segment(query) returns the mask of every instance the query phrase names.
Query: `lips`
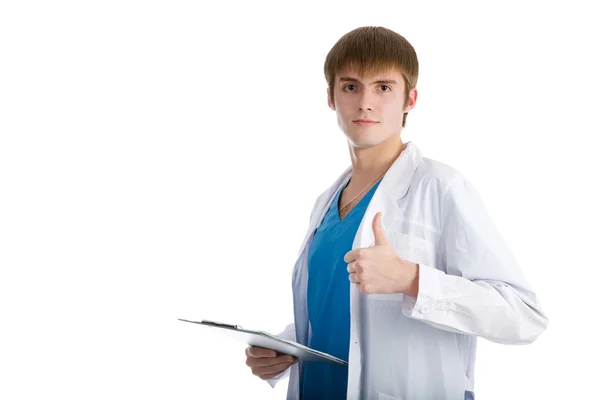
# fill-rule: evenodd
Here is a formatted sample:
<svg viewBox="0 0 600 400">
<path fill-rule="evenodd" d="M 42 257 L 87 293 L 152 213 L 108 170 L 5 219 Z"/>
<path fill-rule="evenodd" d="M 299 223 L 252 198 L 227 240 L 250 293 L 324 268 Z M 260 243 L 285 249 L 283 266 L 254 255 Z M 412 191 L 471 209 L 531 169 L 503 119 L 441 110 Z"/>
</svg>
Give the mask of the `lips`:
<svg viewBox="0 0 600 400">
<path fill-rule="evenodd" d="M 372 126 L 378 124 L 378 122 L 377 121 L 367 120 L 354 120 L 353 123 L 360 126 Z"/>
</svg>

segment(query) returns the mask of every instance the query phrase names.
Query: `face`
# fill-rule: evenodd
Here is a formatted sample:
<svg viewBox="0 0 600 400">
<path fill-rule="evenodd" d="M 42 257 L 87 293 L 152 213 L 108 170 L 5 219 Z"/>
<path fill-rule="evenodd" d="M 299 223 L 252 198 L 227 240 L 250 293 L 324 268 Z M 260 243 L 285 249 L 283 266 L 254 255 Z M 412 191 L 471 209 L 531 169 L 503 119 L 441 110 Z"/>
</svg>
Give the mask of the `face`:
<svg viewBox="0 0 600 400">
<path fill-rule="evenodd" d="M 351 71 L 342 71 L 336 75 L 334 89 L 334 103 L 332 103 L 328 87 L 328 104 L 330 108 L 336 111 L 339 126 L 353 146 L 363 148 L 375 146 L 400 133 L 402 128 L 403 113 L 414 108 L 417 96 L 417 89 L 410 89 L 408 103 L 404 105 L 404 96 L 405 84 L 401 73 L 394 69 L 386 73 L 373 76 L 363 77 Z"/>
</svg>

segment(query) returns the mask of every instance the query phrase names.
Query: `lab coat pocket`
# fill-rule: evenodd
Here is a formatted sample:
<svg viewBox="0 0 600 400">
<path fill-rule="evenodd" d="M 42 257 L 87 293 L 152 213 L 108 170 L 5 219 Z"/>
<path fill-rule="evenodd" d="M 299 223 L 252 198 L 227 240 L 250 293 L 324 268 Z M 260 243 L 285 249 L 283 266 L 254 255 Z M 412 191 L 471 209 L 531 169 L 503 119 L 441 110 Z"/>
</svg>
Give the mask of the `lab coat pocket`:
<svg viewBox="0 0 600 400">
<path fill-rule="evenodd" d="M 434 267 L 435 262 L 435 246 L 432 241 L 408 234 L 397 231 L 391 231 L 387 233 L 388 238 L 399 257 L 407 261 L 418 264 L 423 264 Z"/>
</svg>

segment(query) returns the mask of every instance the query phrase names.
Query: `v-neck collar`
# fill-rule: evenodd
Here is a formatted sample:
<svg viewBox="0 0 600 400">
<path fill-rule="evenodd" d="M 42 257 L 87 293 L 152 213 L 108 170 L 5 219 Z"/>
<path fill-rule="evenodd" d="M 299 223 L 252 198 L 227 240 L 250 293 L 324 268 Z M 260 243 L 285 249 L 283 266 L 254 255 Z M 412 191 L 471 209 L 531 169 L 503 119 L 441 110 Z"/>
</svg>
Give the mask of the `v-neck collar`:
<svg viewBox="0 0 600 400">
<path fill-rule="evenodd" d="M 383 178 L 382 176 L 375 184 L 359 201 L 346 215 L 344 218 L 341 218 L 339 212 L 339 202 L 342 192 L 346 187 L 350 180 L 339 190 L 334 201 L 335 206 L 335 210 L 336 222 L 343 223 L 354 211 L 357 208 L 362 204 L 366 197 L 368 197 L 372 191 L 376 190 L 378 186 L 381 182 Z"/>
</svg>

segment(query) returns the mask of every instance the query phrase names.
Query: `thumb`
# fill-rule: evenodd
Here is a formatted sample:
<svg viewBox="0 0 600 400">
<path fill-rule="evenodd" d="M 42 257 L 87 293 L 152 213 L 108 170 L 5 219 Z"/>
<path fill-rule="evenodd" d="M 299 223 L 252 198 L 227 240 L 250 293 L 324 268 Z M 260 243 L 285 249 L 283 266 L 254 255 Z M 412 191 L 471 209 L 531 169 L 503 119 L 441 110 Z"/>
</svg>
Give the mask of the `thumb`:
<svg viewBox="0 0 600 400">
<path fill-rule="evenodd" d="M 382 222 L 382 213 L 378 212 L 375 216 L 373 220 L 373 224 L 372 228 L 374 233 L 375 245 L 388 244 L 389 242 L 385 234 L 384 228 Z"/>
</svg>

